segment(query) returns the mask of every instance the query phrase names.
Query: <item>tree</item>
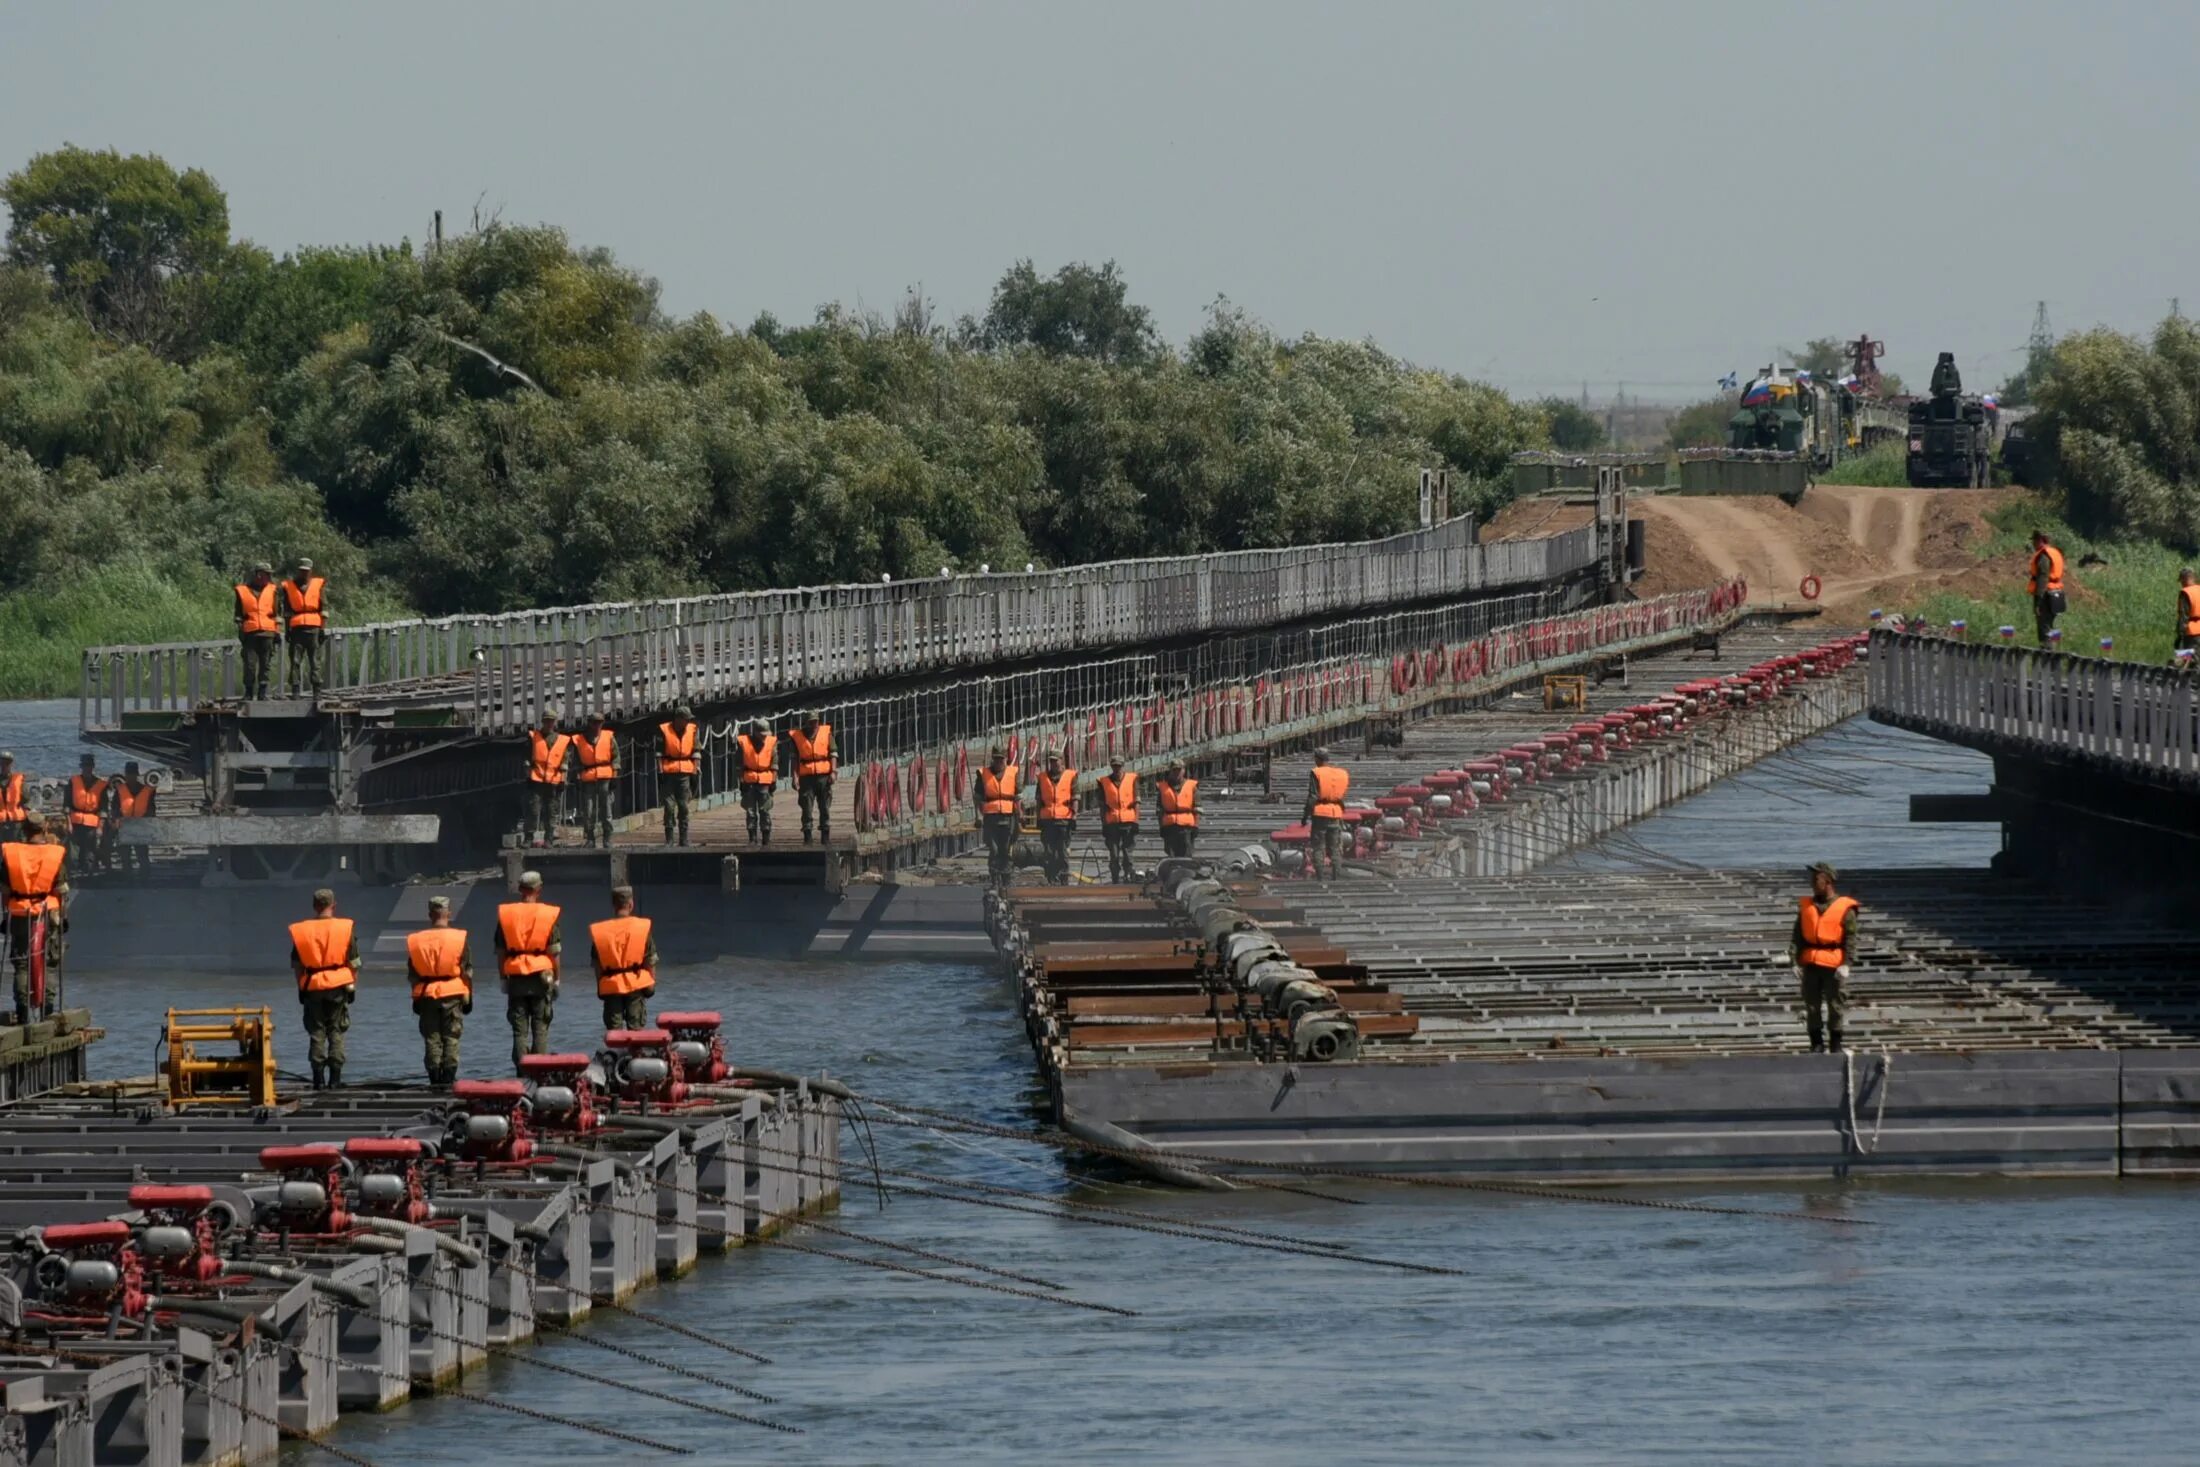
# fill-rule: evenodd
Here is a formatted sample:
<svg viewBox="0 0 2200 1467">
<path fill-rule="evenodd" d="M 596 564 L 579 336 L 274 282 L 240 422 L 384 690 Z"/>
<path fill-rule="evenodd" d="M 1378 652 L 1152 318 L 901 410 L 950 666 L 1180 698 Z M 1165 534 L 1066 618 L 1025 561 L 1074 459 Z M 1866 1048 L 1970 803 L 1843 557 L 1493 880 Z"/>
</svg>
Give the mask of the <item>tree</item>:
<svg viewBox="0 0 2200 1467">
<path fill-rule="evenodd" d="M 1725 446 L 1728 441 L 1728 422 L 1737 410 L 1738 398 L 1732 394 L 1725 394 L 1697 402 L 1681 409 L 1668 422 L 1668 439 L 1675 449 Z"/>
<path fill-rule="evenodd" d="M 1112 259 L 1095 269 L 1081 262 L 1065 265 L 1050 278 L 1039 278 L 1029 258 L 1013 264 L 996 285 L 988 314 L 974 332 L 979 343 L 993 349 L 1027 344 L 1050 354 L 1075 356 L 1116 364 L 1138 364 L 1152 359 L 1162 349 L 1148 309 L 1128 302 L 1127 285 Z"/>
<path fill-rule="evenodd" d="M 1846 342 L 1831 336 L 1811 339 L 1800 351 L 1789 348 L 1782 348 L 1783 364 L 1807 371 L 1820 380 L 1830 383 L 1847 372 L 1851 361 Z"/>
<path fill-rule="evenodd" d="M 2188 549 L 2200 548 L 2200 331 L 2187 319 L 2173 315 L 2160 323 L 2150 341 L 2104 329 L 2078 333 L 2056 342 L 2028 430 L 2045 459 L 2048 477 L 2065 491 L 2073 520 L 2088 529 L 2132 532 Z"/>
<path fill-rule="evenodd" d="M 119 340 L 171 355 L 188 348 L 206 308 L 204 289 L 230 255 L 227 198 L 211 177 L 196 168 L 179 173 L 158 156 L 70 147 L 37 156 L 0 183 L 0 193 L 11 213 L 6 249 L 10 262 L 45 272 L 62 298 L 75 304 L 96 329 Z"/>
<path fill-rule="evenodd" d="M 1536 405 L 1546 419 L 1549 438 L 1554 449 L 1571 452 L 1586 452 L 1601 448 L 1605 442 L 1604 426 L 1594 414 L 1573 400 L 1559 397 L 1546 397 Z"/>
</svg>

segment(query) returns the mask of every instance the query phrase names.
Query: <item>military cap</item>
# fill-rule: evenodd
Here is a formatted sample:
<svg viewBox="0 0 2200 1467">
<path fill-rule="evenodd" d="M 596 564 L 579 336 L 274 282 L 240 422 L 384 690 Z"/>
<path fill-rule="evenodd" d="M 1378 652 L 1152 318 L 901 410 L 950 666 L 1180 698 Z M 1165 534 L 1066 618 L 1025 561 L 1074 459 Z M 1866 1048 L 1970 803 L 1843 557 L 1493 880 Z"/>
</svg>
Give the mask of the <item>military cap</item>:
<svg viewBox="0 0 2200 1467">
<path fill-rule="evenodd" d="M 635 894 L 632 885 L 614 885 L 610 891 L 610 896 L 615 903 L 630 904 L 634 901 Z"/>
<path fill-rule="evenodd" d="M 300 557 L 295 564 L 295 568 L 299 570 L 310 571 L 314 568 L 312 560 L 305 557 Z"/>
<path fill-rule="evenodd" d="M 254 563 L 251 571 L 255 574 L 272 574 L 272 565 L 266 561 L 259 561 Z"/>
<path fill-rule="evenodd" d="M 523 890 L 539 890 L 543 884 L 541 873 L 531 870 L 521 872 L 518 881 L 518 887 Z"/>
<path fill-rule="evenodd" d="M 673 712 L 675 717 L 686 720 L 692 720 L 694 716 L 692 708 L 686 704 L 676 706 Z"/>
<path fill-rule="evenodd" d="M 1813 876 L 1822 875 L 1830 880 L 1837 879 L 1838 874 L 1836 868 L 1830 863 L 1823 861 L 1812 863 L 1807 872 Z"/>
<path fill-rule="evenodd" d="M 33 833 L 42 832 L 46 827 L 47 822 L 45 817 L 41 812 L 31 811 L 25 814 L 22 824 L 27 833 Z"/>
<path fill-rule="evenodd" d="M 312 900 L 315 906 L 332 905 L 336 899 L 333 889 L 324 887 L 315 890 L 312 895 Z"/>
<path fill-rule="evenodd" d="M 439 895 L 429 897 L 427 904 L 428 911 L 432 914 L 440 912 L 448 912 L 452 904 L 449 896 Z"/>
</svg>

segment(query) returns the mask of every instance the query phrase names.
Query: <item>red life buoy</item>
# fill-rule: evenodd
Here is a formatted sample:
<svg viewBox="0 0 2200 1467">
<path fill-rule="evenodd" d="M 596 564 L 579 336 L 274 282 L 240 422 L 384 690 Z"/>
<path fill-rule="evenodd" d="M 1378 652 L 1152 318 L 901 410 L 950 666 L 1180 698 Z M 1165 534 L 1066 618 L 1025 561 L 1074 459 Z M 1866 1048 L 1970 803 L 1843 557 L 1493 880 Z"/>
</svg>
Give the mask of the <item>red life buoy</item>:
<svg viewBox="0 0 2200 1467">
<path fill-rule="evenodd" d="M 1392 669 L 1392 680 L 1393 692 L 1401 694 L 1412 690 L 1417 684 L 1418 660 L 1411 656 L 1402 655 L 1394 658 Z"/>
<path fill-rule="evenodd" d="M 1464 681 L 1471 681 L 1480 677 L 1485 670 L 1486 656 L 1484 644 L 1478 641 L 1469 644 L 1461 650 L 1460 655 L 1464 663 Z"/>
<path fill-rule="evenodd" d="M 1811 574 L 1804 577 L 1799 588 L 1801 593 L 1806 600 L 1814 601 L 1818 599 L 1822 589 L 1822 583 L 1818 576 Z"/>
<path fill-rule="evenodd" d="M 926 763 L 920 753 L 911 762 L 909 774 L 909 803 L 912 813 L 922 813 L 926 806 L 926 797 L 929 786 Z"/>
<path fill-rule="evenodd" d="M 1422 672 L 1423 683 L 1432 685 L 1438 681 L 1445 667 L 1444 650 L 1440 643 L 1424 657 Z"/>
<path fill-rule="evenodd" d="M 1734 582 L 1735 605 L 1746 604 L 1748 591 L 1746 578 L 1737 578 Z"/>
<path fill-rule="evenodd" d="M 955 778 L 951 789 L 958 791 L 969 788 L 968 753 L 968 744 L 958 746 L 955 770 Z"/>
<path fill-rule="evenodd" d="M 938 798 L 938 809 L 944 815 L 952 809 L 953 795 L 951 780 L 951 768 L 949 762 L 944 756 L 937 772 Z"/>
<path fill-rule="evenodd" d="M 866 832 L 870 829 L 871 824 L 868 813 L 865 786 L 867 782 L 867 771 L 859 771 L 857 776 L 852 810 L 855 827 L 859 833 Z"/>
</svg>

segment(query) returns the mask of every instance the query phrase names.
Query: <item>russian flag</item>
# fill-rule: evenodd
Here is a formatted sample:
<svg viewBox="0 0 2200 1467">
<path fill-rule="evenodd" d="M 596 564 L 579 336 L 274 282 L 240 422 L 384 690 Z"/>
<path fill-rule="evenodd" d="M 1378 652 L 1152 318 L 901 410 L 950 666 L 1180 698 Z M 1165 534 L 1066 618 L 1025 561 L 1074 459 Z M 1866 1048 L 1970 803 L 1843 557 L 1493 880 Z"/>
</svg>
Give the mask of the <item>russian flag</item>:
<svg viewBox="0 0 2200 1467">
<path fill-rule="evenodd" d="M 1768 379 L 1760 378 L 1753 381 L 1743 394 L 1739 405 L 1746 407 L 1768 404 L 1772 401 L 1772 389 Z"/>
</svg>

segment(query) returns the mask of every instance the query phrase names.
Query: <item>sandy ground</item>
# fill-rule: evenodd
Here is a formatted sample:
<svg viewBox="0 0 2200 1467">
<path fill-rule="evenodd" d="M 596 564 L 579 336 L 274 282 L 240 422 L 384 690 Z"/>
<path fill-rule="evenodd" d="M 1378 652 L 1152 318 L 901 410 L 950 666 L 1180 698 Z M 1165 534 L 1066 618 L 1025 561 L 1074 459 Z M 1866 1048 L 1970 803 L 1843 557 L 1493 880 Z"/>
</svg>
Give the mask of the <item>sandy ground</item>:
<svg viewBox="0 0 2200 1467">
<path fill-rule="evenodd" d="M 1657 496 L 1634 499 L 1629 512 L 1646 522 L 1647 572 L 1636 588 L 1645 597 L 1698 586 L 1738 574 L 1748 581 L 1753 605 L 1804 605 L 1801 584 L 1808 575 L 1820 580 L 1819 603 L 1832 618 L 1861 621 L 1872 607 L 1900 609 L 1939 591 L 1982 592 L 2023 567 L 1981 563 L 1969 548 L 1991 532 L 1984 515 L 2012 494 L 2006 490 L 1944 490 L 1823 485 L 1812 487 L 1795 508 L 1773 497 Z M 1509 507 L 1489 529 L 1491 539 L 1544 534 L 1587 522 L 1589 510 L 1552 500 L 1530 500 Z"/>
</svg>

